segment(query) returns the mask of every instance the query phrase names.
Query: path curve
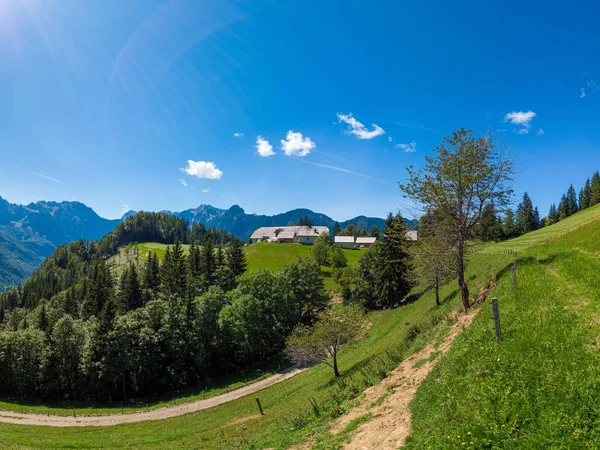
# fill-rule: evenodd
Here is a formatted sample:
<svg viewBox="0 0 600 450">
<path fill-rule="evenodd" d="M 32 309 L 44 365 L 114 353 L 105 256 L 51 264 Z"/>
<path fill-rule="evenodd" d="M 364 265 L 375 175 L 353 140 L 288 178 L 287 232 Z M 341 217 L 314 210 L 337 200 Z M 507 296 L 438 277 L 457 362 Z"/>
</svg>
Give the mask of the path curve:
<svg viewBox="0 0 600 450">
<path fill-rule="evenodd" d="M 24 425 L 61 427 L 88 427 L 93 426 L 97 427 L 118 425 L 120 424 L 159 420 L 175 417 L 207 409 L 238 399 L 294 377 L 306 369 L 292 368 L 232 391 L 217 395 L 209 398 L 143 412 L 94 416 L 82 416 L 78 417 L 21 413 L 0 410 L 0 423 L 6 423 Z"/>
</svg>

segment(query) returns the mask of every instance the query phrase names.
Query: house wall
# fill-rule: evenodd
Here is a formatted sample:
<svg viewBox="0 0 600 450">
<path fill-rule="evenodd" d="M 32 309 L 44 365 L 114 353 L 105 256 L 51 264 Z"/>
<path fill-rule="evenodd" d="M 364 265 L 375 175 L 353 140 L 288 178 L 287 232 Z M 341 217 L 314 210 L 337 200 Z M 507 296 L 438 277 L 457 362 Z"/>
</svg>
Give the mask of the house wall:
<svg viewBox="0 0 600 450">
<path fill-rule="evenodd" d="M 313 245 L 315 242 L 318 236 L 312 237 L 308 237 L 300 236 L 302 237 L 298 237 L 298 241 L 300 244 L 309 245 Z"/>
<path fill-rule="evenodd" d="M 337 247 L 348 249 L 353 249 L 355 246 L 356 245 L 352 242 L 339 242 L 334 244 Z"/>
</svg>

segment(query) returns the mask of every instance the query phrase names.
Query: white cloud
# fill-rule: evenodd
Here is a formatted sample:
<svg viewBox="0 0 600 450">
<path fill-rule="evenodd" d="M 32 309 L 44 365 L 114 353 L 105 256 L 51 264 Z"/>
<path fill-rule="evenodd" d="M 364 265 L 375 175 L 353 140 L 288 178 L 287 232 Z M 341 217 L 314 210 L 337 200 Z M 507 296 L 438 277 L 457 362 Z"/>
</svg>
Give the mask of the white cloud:
<svg viewBox="0 0 600 450">
<path fill-rule="evenodd" d="M 185 179 L 179 179 L 179 181 L 178 179 L 179 183 L 186 187 L 188 186 L 188 185 Z"/>
<path fill-rule="evenodd" d="M 401 143 L 396 145 L 396 147 L 405 151 L 406 152 L 416 152 L 416 143 L 415 141 L 411 141 L 409 144 L 405 144 Z"/>
<path fill-rule="evenodd" d="M 258 136 L 256 141 L 256 145 L 257 153 L 262 157 L 269 157 L 273 155 L 275 155 L 275 153 L 271 144 L 260 136 Z"/>
<path fill-rule="evenodd" d="M 600 86 L 598 86 L 594 80 L 591 80 L 586 83 L 587 87 L 595 91 L 596 91 L 600 90 Z"/>
<path fill-rule="evenodd" d="M 244 138 L 244 133 L 237 133 L 237 132 L 233 134 L 234 137 L 239 138 Z"/>
<path fill-rule="evenodd" d="M 546 134 L 545 133 L 545 131 L 541 128 L 540 127 L 537 131 L 537 134 L 538 136 Z"/>
<path fill-rule="evenodd" d="M 360 122 L 353 117 L 352 113 L 348 114 L 337 113 L 338 121 L 339 123 L 343 122 L 349 125 L 351 128 L 347 133 L 355 135 L 359 139 L 371 139 L 381 135 L 385 134 L 385 132 L 382 128 L 375 124 L 372 125 L 374 129 L 370 131 Z"/>
<path fill-rule="evenodd" d="M 393 141 L 392 137 L 390 136 L 389 135 L 388 140 L 391 144 Z"/>
<path fill-rule="evenodd" d="M 129 208 L 128 204 L 123 204 L 122 209 L 122 213 L 124 214 L 128 212 L 129 210 L 130 212 L 130 206 Z"/>
<path fill-rule="evenodd" d="M 585 98 L 586 96 L 586 92 L 585 88 L 581 88 L 581 91 L 580 98 Z"/>
<path fill-rule="evenodd" d="M 530 110 L 526 112 L 520 111 L 514 111 L 509 113 L 504 117 L 504 121 L 512 123 L 512 124 L 521 126 L 522 128 L 513 130 L 519 134 L 528 134 L 530 129 L 532 120 L 537 114 Z"/>
<path fill-rule="evenodd" d="M 297 156 L 302 157 L 307 155 L 317 146 L 309 137 L 303 137 L 302 133 L 289 130 L 285 140 L 281 139 L 281 148 L 284 152 L 286 156 Z"/>
<path fill-rule="evenodd" d="M 211 191 L 210 187 L 208 187 L 204 189 L 203 188 L 201 192 L 206 193 L 210 192 Z"/>
<path fill-rule="evenodd" d="M 216 179 L 220 179 L 223 173 L 221 170 L 219 170 L 213 162 L 201 161 L 195 162 L 191 160 L 188 160 L 188 167 L 180 169 L 182 171 L 188 174 L 188 175 L 195 176 L 199 178 Z"/>
</svg>

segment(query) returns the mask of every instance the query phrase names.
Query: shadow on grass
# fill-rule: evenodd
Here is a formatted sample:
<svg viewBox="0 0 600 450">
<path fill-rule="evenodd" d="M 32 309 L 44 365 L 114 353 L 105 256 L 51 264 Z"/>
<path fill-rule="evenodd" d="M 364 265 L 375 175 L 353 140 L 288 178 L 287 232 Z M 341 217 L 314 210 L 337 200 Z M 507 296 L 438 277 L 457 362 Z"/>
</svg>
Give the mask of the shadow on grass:
<svg viewBox="0 0 600 450">
<path fill-rule="evenodd" d="M 277 373 L 286 373 L 293 369 L 289 361 L 277 360 L 266 364 L 262 367 L 238 372 L 225 376 L 220 377 L 177 390 L 151 396 L 127 400 L 103 401 L 93 399 L 76 401 L 45 399 L 44 401 L 0 396 L 0 401 L 20 406 L 43 407 L 50 409 L 106 409 L 107 414 L 119 411 L 123 408 L 151 408 L 159 404 L 172 402 L 179 399 L 186 401 L 192 401 L 203 398 L 202 394 L 213 390 L 217 391 L 208 396 L 218 395 L 227 391 L 227 387 L 233 384 L 240 384 L 237 389 L 268 374 Z M 201 396 L 198 398 L 192 397 Z"/>
</svg>

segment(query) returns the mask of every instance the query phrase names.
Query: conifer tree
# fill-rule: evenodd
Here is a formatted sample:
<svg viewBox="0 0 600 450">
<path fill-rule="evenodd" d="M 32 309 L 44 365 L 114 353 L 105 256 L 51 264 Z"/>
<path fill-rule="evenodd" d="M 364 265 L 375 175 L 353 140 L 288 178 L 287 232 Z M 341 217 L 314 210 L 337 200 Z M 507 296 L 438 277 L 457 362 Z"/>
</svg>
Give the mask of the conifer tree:
<svg viewBox="0 0 600 450">
<path fill-rule="evenodd" d="M 574 188 L 572 184 L 571 184 L 567 192 L 566 199 L 566 201 L 567 215 L 570 216 L 576 213 L 578 210 L 577 196 Z"/>
<path fill-rule="evenodd" d="M 122 302 L 126 310 L 134 310 L 143 306 L 142 294 L 141 291 L 137 271 L 133 263 L 130 263 L 129 267 L 125 271 L 122 280 L 121 290 Z"/>
<path fill-rule="evenodd" d="M 333 234 L 334 236 L 338 236 L 341 230 L 341 228 L 339 222 L 336 221 L 334 224 L 333 230 Z"/>
<path fill-rule="evenodd" d="M 503 232 L 506 238 L 509 239 L 515 237 L 517 234 L 514 211 L 509 208 L 505 211 L 504 216 L 503 223 L 502 228 L 503 226 Z"/>
<path fill-rule="evenodd" d="M 380 231 L 377 225 L 373 224 L 370 229 L 369 233 L 370 237 L 372 237 L 379 238 L 380 234 Z"/>
<path fill-rule="evenodd" d="M 557 211 L 558 213 L 558 221 L 562 220 L 569 216 L 569 210 L 568 201 L 566 195 L 563 194 L 559 203 Z"/>
<path fill-rule="evenodd" d="M 170 297 L 183 298 L 186 292 L 186 262 L 180 242 L 176 240 L 175 244 L 167 248 L 161 270 L 160 275 L 162 291 L 163 294 Z"/>
<path fill-rule="evenodd" d="M 246 271 L 247 263 L 245 254 L 241 246 L 238 242 L 234 241 L 231 245 L 228 252 L 227 259 L 227 264 L 233 276 L 236 277 L 242 274 Z"/>
<path fill-rule="evenodd" d="M 592 206 L 600 203 L 600 173 L 597 171 L 592 177 L 590 191 L 590 206 Z"/>
<path fill-rule="evenodd" d="M 144 272 L 143 280 L 143 284 L 144 288 L 147 292 L 147 296 L 150 292 L 154 294 L 157 293 L 160 286 L 159 269 L 159 263 L 157 255 L 153 252 L 149 252 L 147 261 Z"/>
<path fill-rule="evenodd" d="M 580 209 L 586 209 L 590 207 L 591 205 L 591 186 L 590 179 L 588 178 L 583 188 L 583 194 L 582 198 L 580 202 Z"/>
<path fill-rule="evenodd" d="M 208 239 L 206 239 L 203 244 L 201 255 L 201 264 L 203 276 L 204 278 L 205 290 L 214 283 L 215 277 L 215 271 L 216 267 L 215 261 L 214 248 L 212 242 Z"/>
<path fill-rule="evenodd" d="M 534 215 L 534 210 L 532 202 L 527 192 L 525 192 L 523 196 L 522 202 L 518 205 L 517 212 L 517 226 L 518 234 L 522 234 L 527 233 L 536 229 L 537 227 Z"/>
</svg>

